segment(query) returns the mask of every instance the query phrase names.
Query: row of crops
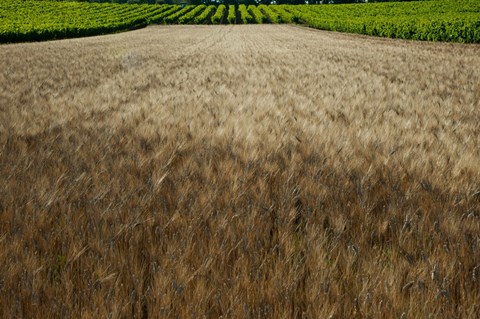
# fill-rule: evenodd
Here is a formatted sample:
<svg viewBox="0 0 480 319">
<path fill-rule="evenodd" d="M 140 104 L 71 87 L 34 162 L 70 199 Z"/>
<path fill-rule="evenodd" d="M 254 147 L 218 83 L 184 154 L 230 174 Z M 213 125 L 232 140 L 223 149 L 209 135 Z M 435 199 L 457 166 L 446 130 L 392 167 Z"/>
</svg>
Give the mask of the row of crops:
<svg viewBox="0 0 480 319">
<path fill-rule="evenodd" d="M 480 0 L 440 0 L 434 1 L 331 5 L 241 5 L 237 6 L 213 5 L 182 6 L 174 5 L 148 5 L 54 1 L 48 0 L 1 0 L 0 5 L 0 42 L 12 42 L 53 39 L 101 34 L 142 27 L 151 24 L 213 24 L 296 23 L 319 29 L 407 39 L 467 42 L 480 43 Z"/>
<path fill-rule="evenodd" d="M 293 15 L 293 19 L 314 28 L 335 31 L 347 32 L 395 38 L 436 41 L 447 41 L 480 43 L 480 0 L 462 0 L 458 1 L 446 0 L 438 1 L 382 3 L 310 6 L 291 6 L 284 9 Z"/>
<path fill-rule="evenodd" d="M 142 27 L 148 25 L 148 20 L 170 9 L 170 7 L 165 5 L 152 6 L 148 5 L 128 5 L 100 3 L 53 1 L 25 0 L 1 0 L 0 5 L 0 42 L 14 42 L 43 40 L 85 36 L 102 34 Z"/>
</svg>

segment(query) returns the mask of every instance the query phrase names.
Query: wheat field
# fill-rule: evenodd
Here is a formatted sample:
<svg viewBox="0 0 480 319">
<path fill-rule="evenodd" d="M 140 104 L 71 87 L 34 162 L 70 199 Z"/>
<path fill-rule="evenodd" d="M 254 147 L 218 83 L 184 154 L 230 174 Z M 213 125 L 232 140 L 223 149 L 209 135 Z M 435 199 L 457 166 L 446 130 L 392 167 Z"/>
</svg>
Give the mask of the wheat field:
<svg viewBox="0 0 480 319">
<path fill-rule="evenodd" d="M 293 26 L 158 26 L 116 35 L 48 42 L 0 46 L 0 318 L 478 318 L 480 311 L 480 46 L 394 40 L 319 31 Z"/>
</svg>

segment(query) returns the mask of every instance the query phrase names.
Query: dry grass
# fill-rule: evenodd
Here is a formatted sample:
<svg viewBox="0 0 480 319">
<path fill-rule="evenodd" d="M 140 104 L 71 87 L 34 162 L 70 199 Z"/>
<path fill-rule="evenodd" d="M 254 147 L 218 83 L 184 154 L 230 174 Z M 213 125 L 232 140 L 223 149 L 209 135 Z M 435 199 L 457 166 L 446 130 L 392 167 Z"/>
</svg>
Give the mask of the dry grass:
<svg viewBox="0 0 480 319">
<path fill-rule="evenodd" d="M 112 36 L 0 47 L 0 308 L 0 317 L 125 318 L 131 317 L 208 318 L 346 318 L 359 317 L 382 318 L 477 318 L 480 308 L 480 46 L 439 44 L 386 40 L 316 31 L 293 26 L 258 26 L 180 27 L 155 27 Z"/>
</svg>

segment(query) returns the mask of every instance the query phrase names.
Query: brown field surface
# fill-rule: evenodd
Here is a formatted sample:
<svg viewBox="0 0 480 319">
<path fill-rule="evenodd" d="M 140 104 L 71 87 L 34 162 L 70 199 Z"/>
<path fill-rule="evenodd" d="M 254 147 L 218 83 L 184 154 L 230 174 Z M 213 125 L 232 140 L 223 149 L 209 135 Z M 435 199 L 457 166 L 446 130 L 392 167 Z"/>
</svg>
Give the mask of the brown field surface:
<svg viewBox="0 0 480 319">
<path fill-rule="evenodd" d="M 0 318 L 7 318 L 417 318 L 477 318 L 480 311 L 480 46 L 401 41 L 316 31 L 300 27 L 264 25 L 258 26 L 159 26 L 115 35 L 50 42 L 0 46 Z"/>
</svg>

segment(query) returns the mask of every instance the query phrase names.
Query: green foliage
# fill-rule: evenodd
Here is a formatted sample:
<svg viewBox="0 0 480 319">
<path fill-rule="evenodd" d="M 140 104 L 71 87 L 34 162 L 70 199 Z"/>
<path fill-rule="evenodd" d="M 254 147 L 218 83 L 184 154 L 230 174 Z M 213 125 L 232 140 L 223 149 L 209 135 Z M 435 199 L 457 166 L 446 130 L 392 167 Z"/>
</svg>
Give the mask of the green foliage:
<svg viewBox="0 0 480 319">
<path fill-rule="evenodd" d="M 231 24 L 237 23 L 237 14 L 241 23 L 300 23 L 313 28 L 386 37 L 421 40 L 480 43 L 480 0 L 439 0 L 438 1 L 392 2 L 361 4 L 329 5 L 263 5 L 259 6 L 240 4 L 237 11 L 234 5 L 228 6 L 227 22 Z M 154 23 L 205 24 L 212 15 L 212 24 L 220 24 L 226 9 L 225 5 L 218 6 L 194 5 L 183 7 L 176 5 L 121 4 L 42 0 L 2 0 L 0 8 L 0 43 L 10 42 L 33 41 L 104 34 L 141 27 Z"/>
<path fill-rule="evenodd" d="M 165 10 L 147 19 L 147 24 L 161 23 L 165 17 L 169 16 L 175 12 L 180 10 L 182 8 L 179 6 L 174 5 L 172 6 L 165 6 Z"/>
<path fill-rule="evenodd" d="M 224 5 L 219 5 L 217 9 L 216 10 L 215 14 L 213 15 L 211 20 L 212 24 L 220 24 L 225 12 L 226 8 L 226 6 Z"/>
<path fill-rule="evenodd" d="M 184 15 L 188 12 L 194 9 L 196 7 L 193 5 L 189 5 L 178 11 L 166 17 L 165 17 L 163 22 L 166 24 L 170 24 L 177 23 L 178 19 Z"/>
<path fill-rule="evenodd" d="M 233 5 L 229 5 L 229 9 L 227 19 L 229 24 L 235 24 L 236 20 L 236 13 L 235 6 Z"/>
<path fill-rule="evenodd" d="M 265 17 L 261 11 L 254 5 L 249 5 L 248 8 L 249 14 L 250 12 L 253 18 L 253 22 L 259 23 L 260 24 L 264 23 L 265 19 Z"/>
<path fill-rule="evenodd" d="M 206 7 L 204 11 L 201 14 L 194 18 L 194 24 L 200 24 L 207 23 L 211 22 L 208 19 L 213 12 L 216 11 L 216 6 L 212 5 Z"/>
<path fill-rule="evenodd" d="M 420 40 L 468 42 L 480 42 L 480 0 L 463 0 L 459 1 L 449 0 L 439 1 L 373 3 L 369 4 L 323 5 L 283 6 L 292 13 L 296 20 L 311 27 L 334 31 L 348 32 L 387 37 Z"/>
<path fill-rule="evenodd" d="M 240 18 L 242 23 L 245 24 L 253 23 L 254 22 L 254 18 L 252 17 L 248 11 L 246 6 L 244 5 L 239 5 L 238 9 L 240 14 Z"/>
<path fill-rule="evenodd" d="M 272 7 L 273 6 L 262 5 L 264 4 L 260 5 L 259 4 L 258 8 L 268 19 L 271 23 L 277 24 L 281 22 L 281 20 L 278 14 L 271 9 Z"/>
<path fill-rule="evenodd" d="M 192 21 L 199 13 L 203 11 L 207 8 L 206 5 L 200 5 L 196 6 L 185 14 L 178 17 L 177 23 L 180 24 L 186 24 Z M 199 23 L 195 21 L 195 24 Z"/>
<path fill-rule="evenodd" d="M 0 43 L 30 41 L 35 41 L 73 37 L 88 36 L 109 33 L 146 26 L 150 18 L 170 8 L 168 5 L 122 5 L 118 4 L 56 1 L 12 0 L 2 0 L 0 7 Z"/>
<path fill-rule="evenodd" d="M 281 22 L 286 23 L 294 23 L 296 19 L 294 15 L 290 13 L 286 7 L 287 6 L 280 5 L 278 6 L 269 6 L 269 7 L 272 11 L 272 12 L 276 13 Z"/>
</svg>

